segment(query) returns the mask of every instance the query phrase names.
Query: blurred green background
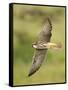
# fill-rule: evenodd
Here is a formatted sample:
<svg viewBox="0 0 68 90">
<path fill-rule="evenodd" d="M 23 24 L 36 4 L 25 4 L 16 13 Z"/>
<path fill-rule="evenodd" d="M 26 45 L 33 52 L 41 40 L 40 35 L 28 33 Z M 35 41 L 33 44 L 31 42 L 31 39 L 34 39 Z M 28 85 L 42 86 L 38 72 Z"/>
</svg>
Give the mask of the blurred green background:
<svg viewBox="0 0 68 90">
<path fill-rule="evenodd" d="M 26 5 L 22 5 L 14 4 L 13 9 L 13 40 L 14 55 L 13 68 L 13 84 L 16 85 L 22 85 L 39 84 L 56 83 L 66 82 L 65 81 L 65 7 L 59 7 L 43 6 L 38 6 Z M 49 49 L 48 52 L 46 60 L 45 59 L 40 69 L 35 74 L 30 77 L 28 77 L 28 73 L 30 69 L 32 62 L 32 58 L 35 50 L 32 47 L 32 43 L 35 42 L 40 31 L 42 30 L 45 20 L 46 17 L 50 17 L 52 24 L 52 33 L 51 42 L 61 42 L 62 44 L 62 48 L 58 50 L 55 50 Z"/>
</svg>

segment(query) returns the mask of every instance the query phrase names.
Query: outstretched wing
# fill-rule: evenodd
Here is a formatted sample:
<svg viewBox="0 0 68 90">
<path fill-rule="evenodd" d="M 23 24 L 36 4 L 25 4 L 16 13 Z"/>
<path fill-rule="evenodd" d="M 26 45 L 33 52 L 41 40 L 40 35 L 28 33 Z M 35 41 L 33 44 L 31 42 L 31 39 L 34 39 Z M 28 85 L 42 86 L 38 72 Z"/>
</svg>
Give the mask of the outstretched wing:
<svg viewBox="0 0 68 90">
<path fill-rule="evenodd" d="M 44 59 L 47 52 L 47 49 L 36 49 L 36 50 L 33 57 L 31 69 L 30 70 L 28 76 L 30 76 L 36 72 L 40 67 Z M 51 34 L 52 27 L 51 22 L 49 18 L 47 18 L 44 26 L 42 31 L 40 32 L 37 43 L 38 44 L 50 42 Z"/>
</svg>

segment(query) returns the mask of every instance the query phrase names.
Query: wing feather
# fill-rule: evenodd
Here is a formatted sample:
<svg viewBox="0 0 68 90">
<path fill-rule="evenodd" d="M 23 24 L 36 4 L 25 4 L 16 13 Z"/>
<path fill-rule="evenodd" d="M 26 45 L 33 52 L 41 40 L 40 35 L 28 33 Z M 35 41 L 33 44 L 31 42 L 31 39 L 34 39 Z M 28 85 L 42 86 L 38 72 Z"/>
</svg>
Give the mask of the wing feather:
<svg viewBox="0 0 68 90">
<path fill-rule="evenodd" d="M 46 57 L 47 49 L 36 49 L 36 50 L 33 57 L 32 61 L 32 65 L 30 70 L 28 76 L 30 76 L 36 72 L 40 67 L 45 57 Z M 45 43 L 50 42 L 51 34 L 52 27 L 51 22 L 49 18 L 47 18 L 46 22 L 42 31 L 40 32 L 37 43 L 40 44 L 41 43 Z"/>
</svg>

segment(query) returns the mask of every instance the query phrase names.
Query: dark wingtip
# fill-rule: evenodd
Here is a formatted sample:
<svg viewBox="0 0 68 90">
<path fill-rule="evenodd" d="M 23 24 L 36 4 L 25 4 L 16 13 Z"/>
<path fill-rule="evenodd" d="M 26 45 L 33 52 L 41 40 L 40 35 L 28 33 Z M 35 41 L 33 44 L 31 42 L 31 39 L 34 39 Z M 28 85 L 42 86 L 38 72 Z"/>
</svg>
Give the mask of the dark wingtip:
<svg viewBox="0 0 68 90">
<path fill-rule="evenodd" d="M 30 71 L 28 74 L 28 77 L 32 76 L 31 75 Z"/>
<path fill-rule="evenodd" d="M 50 25 L 52 30 L 52 26 L 51 19 L 50 17 L 46 17 L 42 23 L 43 24 L 45 24 L 47 21 Z"/>
<path fill-rule="evenodd" d="M 29 77 L 35 74 L 35 72 L 41 67 L 39 67 L 37 68 L 33 70 L 32 71 L 32 67 L 28 75 L 28 77 Z"/>
<path fill-rule="evenodd" d="M 47 17 L 47 20 L 49 23 L 52 31 L 52 25 L 50 17 Z"/>
<path fill-rule="evenodd" d="M 28 76 L 29 77 L 33 75 L 33 73 L 29 73 Z"/>
<path fill-rule="evenodd" d="M 32 76 L 30 75 L 32 74 L 28 74 L 28 77 Z"/>
<path fill-rule="evenodd" d="M 30 70 L 29 75 L 28 73 L 28 77 L 32 76 L 34 72 L 32 71 L 34 70 Z"/>
<path fill-rule="evenodd" d="M 29 71 L 31 72 L 28 74 L 28 77 L 32 76 L 36 71 L 37 70 L 33 71 Z"/>
</svg>

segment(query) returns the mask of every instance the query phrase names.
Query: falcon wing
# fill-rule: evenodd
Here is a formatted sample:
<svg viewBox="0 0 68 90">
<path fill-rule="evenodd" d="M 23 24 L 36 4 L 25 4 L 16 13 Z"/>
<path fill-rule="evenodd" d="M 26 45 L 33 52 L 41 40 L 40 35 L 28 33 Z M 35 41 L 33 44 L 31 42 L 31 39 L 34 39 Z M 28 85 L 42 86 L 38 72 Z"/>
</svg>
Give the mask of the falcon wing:
<svg viewBox="0 0 68 90">
<path fill-rule="evenodd" d="M 36 72 L 40 67 L 43 61 L 46 56 L 45 56 L 47 52 L 47 49 L 36 49 L 35 53 L 34 54 L 33 58 L 32 62 L 33 60 L 31 68 L 29 72 L 28 76 L 30 76 Z M 49 18 L 47 18 L 43 29 L 40 33 L 39 35 L 37 44 L 45 43 L 50 42 L 51 34 L 52 27 L 51 22 Z"/>
</svg>

